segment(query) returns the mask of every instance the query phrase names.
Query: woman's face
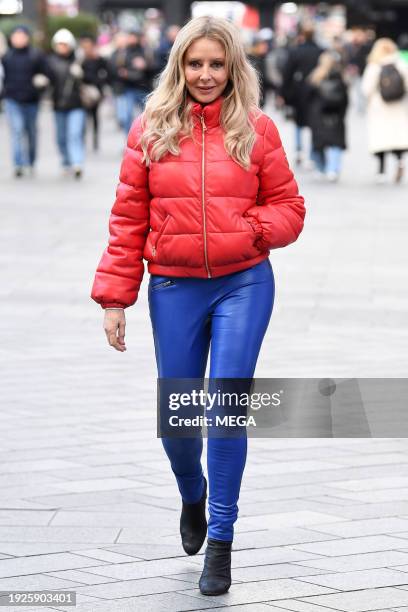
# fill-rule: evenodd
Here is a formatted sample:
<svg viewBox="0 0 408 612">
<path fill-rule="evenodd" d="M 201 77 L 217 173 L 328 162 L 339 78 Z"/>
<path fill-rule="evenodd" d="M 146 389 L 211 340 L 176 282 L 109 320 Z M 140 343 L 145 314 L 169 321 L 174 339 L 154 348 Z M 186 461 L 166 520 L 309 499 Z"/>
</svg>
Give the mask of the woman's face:
<svg viewBox="0 0 408 612">
<path fill-rule="evenodd" d="M 219 42 L 208 38 L 200 38 L 193 42 L 187 49 L 184 60 L 184 73 L 186 81 L 186 87 L 191 96 L 199 102 L 204 104 L 209 103 L 216 99 L 224 90 L 228 82 L 228 77 L 226 66 L 225 50 Z"/>
<path fill-rule="evenodd" d="M 64 43 L 57 43 L 55 46 L 56 53 L 63 56 L 69 56 L 72 50 L 70 46 L 68 44 Z"/>
</svg>

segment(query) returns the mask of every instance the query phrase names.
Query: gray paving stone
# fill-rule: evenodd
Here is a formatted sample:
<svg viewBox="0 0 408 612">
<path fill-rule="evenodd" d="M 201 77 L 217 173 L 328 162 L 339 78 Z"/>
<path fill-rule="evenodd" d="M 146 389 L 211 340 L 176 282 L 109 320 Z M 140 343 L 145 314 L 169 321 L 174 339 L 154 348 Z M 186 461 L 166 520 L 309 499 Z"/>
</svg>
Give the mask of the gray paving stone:
<svg viewBox="0 0 408 612">
<path fill-rule="evenodd" d="M 297 563 L 303 567 L 316 568 L 333 572 L 347 572 L 352 570 L 357 571 L 367 569 L 371 569 L 383 567 L 392 567 L 399 571 L 404 571 L 404 567 L 408 567 L 399 565 L 399 559 L 408 559 L 406 552 L 391 550 L 360 554 L 352 554 L 335 557 L 322 557 Z"/>
<path fill-rule="evenodd" d="M 325 572 L 322 570 L 311 568 L 304 568 L 300 565 L 285 563 L 282 564 L 276 563 L 269 565 L 259 565 L 252 567 L 234 568 L 234 579 L 244 582 L 252 582 L 282 578 L 293 578 L 311 575 L 312 576 L 316 576 Z"/>
<path fill-rule="evenodd" d="M 107 582 L 111 582 L 114 580 L 111 578 L 107 578 L 104 576 L 100 576 L 96 574 L 92 574 L 85 570 L 63 570 L 59 571 L 47 572 L 45 575 L 60 579 L 74 582 L 80 585 L 86 585 L 99 584 Z"/>
<path fill-rule="evenodd" d="M 223 595 L 217 596 L 218 605 L 223 604 L 230 606 L 241 604 L 272 601 L 277 605 L 279 600 L 291 598 L 317 595 L 317 593 L 329 593 L 334 591 L 321 586 L 308 585 L 299 581 L 290 579 L 276 579 L 278 580 L 244 583 L 234 585 L 234 589 Z M 194 592 L 197 597 L 204 600 L 206 596 L 200 594 L 198 587 Z M 185 591 L 186 595 L 190 592 Z"/>
<path fill-rule="evenodd" d="M 21 576 L 16 576 L 8 578 L 0 578 L 0 591 L 15 590 L 40 590 L 65 589 L 83 585 L 79 582 L 66 578 L 62 578 L 44 574 L 33 574 Z"/>
<path fill-rule="evenodd" d="M 101 527 L 111 527 L 115 526 L 132 528 L 135 524 L 137 515 L 137 522 L 140 527 L 139 533 L 148 528 L 154 529 L 158 524 L 162 524 L 169 520 L 169 510 L 163 509 L 160 511 L 151 509 L 150 513 L 143 513 L 143 509 L 141 506 L 138 513 L 128 513 L 117 511 L 113 513 L 100 512 L 65 511 L 61 510 L 53 515 L 50 525 L 55 526 L 91 526 L 97 523 Z"/>
<path fill-rule="evenodd" d="M 25 543 L 34 542 L 47 543 L 58 542 L 71 543 L 76 540 L 88 543 L 96 544 L 100 543 L 104 544 L 110 541 L 114 543 L 120 530 L 116 528 L 100 527 L 89 527 L 85 528 L 77 527 L 32 527 L 28 526 L 20 527 L 9 527 L 0 526 L 0 542 L 14 542 Z"/>
<path fill-rule="evenodd" d="M 87 558 L 68 553 L 57 553 L 55 554 L 43 555 L 2 560 L 0 562 L 0 577 L 8 577 L 31 574 L 55 570 L 70 569 L 85 567 L 93 567 L 105 565 L 105 562 Z"/>
<path fill-rule="evenodd" d="M 126 597 L 132 597 L 141 595 L 165 593 L 173 591 L 181 591 L 183 588 L 183 583 L 185 588 L 191 588 L 191 583 L 178 580 L 173 580 L 166 577 L 155 577 L 153 578 L 145 578 L 134 580 L 125 580 L 102 584 L 85 586 L 77 588 L 77 592 L 95 597 L 106 599 L 118 599 Z"/>
<path fill-rule="evenodd" d="M 408 593 L 400 589 L 389 587 L 363 590 L 344 593 L 339 593 L 308 597 L 307 603 L 316 604 L 330 608 L 338 609 L 345 612 L 367 612 L 376 611 L 384 608 L 387 609 L 408 604 Z"/>
<path fill-rule="evenodd" d="M 402 531 L 408 527 L 408 520 L 396 517 L 387 517 L 385 518 L 381 518 L 362 520 L 356 520 L 330 525 L 324 524 L 315 526 L 316 528 L 330 534 L 347 538 L 348 537 L 371 535 L 398 533 Z"/>
<path fill-rule="evenodd" d="M 282 601 L 278 602 L 281 611 L 284 610 L 292 612 L 342 612 L 340 609 L 331 607 L 329 608 L 324 606 L 308 603 L 304 601 L 296 600 L 291 600 L 290 602 Z M 374 612 L 394 612 L 394 610 L 390 608 L 385 609 L 377 610 Z"/>
<path fill-rule="evenodd" d="M 43 459 L 41 460 L 31 461 L 23 462 L 25 461 L 17 462 L 5 462 L 0 465 L 0 473 L 5 474 L 9 474 L 21 472 L 28 473 L 26 472 L 34 471 L 55 470 L 59 468 L 63 469 L 72 468 L 77 468 L 78 464 L 60 459 Z"/>
<path fill-rule="evenodd" d="M 176 545 L 167 545 L 164 543 L 157 544 L 153 539 L 150 541 L 140 541 L 144 538 L 138 538 L 139 542 L 132 544 L 123 544 L 115 545 L 115 551 L 119 551 L 124 554 L 125 554 L 146 560 L 156 560 L 177 557 L 184 557 L 185 554 L 180 543 Z M 103 547 L 108 550 L 112 550 L 111 547 Z"/>
<path fill-rule="evenodd" d="M 291 545 L 312 542 L 320 542 L 336 540 L 338 538 L 331 535 L 325 534 L 307 529 L 303 529 L 298 527 L 290 527 L 292 528 L 271 529 L 267 531 L 247 532 L 238 532 L 234 537 L 234 549 L 237 550 L 243 548 L 262 548 L 283 545 Z"/>
<path fill-rule="evenodd" d="M 133 557 L 114 552 L 108 550 L 100 549 L 87 549 L 79 551 L 75 552 L 78 556 L 82 556 L 107 562 L 108 563 L 124 563 L 134 561 L 136 560 Z"/>
<path fill-rule="evenodd" d="M 380 568 L 382 569 L 370 569 L 331 574 L 322 575 L 310 577 L 301 577 L 299 580 L 332 588 L 347 591 L 394 586 L 399 586 L 408 585 L 408 575 L 393 569 Z"/>
<path fill-rule="evenodd" d="M 141 596 L 122 599 L 115 601 L 89 603 L 89 602 L 77 605 L 74 612 L 143 612 L 147 610 L 154 610 L 154 612 L 187 612 L 205 609 L 212 609 L 219 605 L 212 599 L 209 601 L 201 601 L 194 597 L 174 592 L 169 592 L 162 594 L 153 594 L 146 596 Z M 57 608 L 63 610 L 70 612 L 70 608 Z"/>
<path fill-rule="evenodd" d="M 88 572 L 107 577 L 124 580 L 150 578 L 154 577 L 165 576 L 176 573 L 190 572 L 196 568 L 196 562 L 187 558 L 183 559 L 176 559 L 169 558 L 161 560 L 143 561 L 122 563 L 113 565 L 106 565 L 102 567 L 96 567 L 91 570 L 88 569 Z"/>
<path fill-rule="evenodd" d="M 2 550 L 6 552 L 8 557 L 24 557 L 34 555 L 39 555 L 51 553 L 65 552 L 69 552 L 85 550 L 89 548 L 89 544 L 85 543 L 79 543 L 71 542 L 64 544 L 31 543 L 1 543 Z"/>
<path fill-rule="evenodd" d="M 315 512 L 299 511 L 262 515 L 254 517 L 241 518 L 236 530 L 237 532 L 246 531 L 253 529 L 261 529 L 287 527 L 292 525 L 295 526 L 309 526 L 313 525 L 316 529 L 320 525 L 325 526 L 326 523 L 332 523 L 336 521 L 343 521 L 343 517 L 336 517 L 333 515 Z"/>
<path fill-rule="evenodd" d="M 344 482 L 328 483 L 327 487 L 331 488 L 342 489 L 348 491 L 357 491 L 357 492 L 382 489 L 389 489 L 405 487 L 408 485 L 408 477 L 390 476 L 386 478 L 355 479 L 351 479 Z M 373 457 L 377 462 L 380 461 L 383 465 L 384 455 L 379 456 L 377 452 Z M 361 460 L 365 458 L 360 458 L 358 464 L 361 465 Z"/>
<path fill-rule="evenodd" d="M 104 491 L 131 489 L 145 486 L 145 483 L 140 483 L 134 480 L 123 478 L 107 478 L 103 479 L 99 479 L 59 482 L 54 486 L 62 491 L 79 493 L 77 492 Z"/>
<path fill-rule="evenodd" d="M 297 549 L 303 551 L 320 555 L 326 555 L 331 557 L 335 557 L 348 554 L 367 553 L 388 550 L 396 550 L 403 547 L 404 540 L 393 536 L 380 535 L 378 536 L 370 536 L 349 538 L 304 544 L 296 546 Z"/>
<path fill-rule="evenodd" d="M 16 509 L 10 510 L 0 509 L 0 525 L 4 526 L 11 525 L 31 525 L 29 526 L 37 525 L 39 526 L 44 525 L 48 525 L 55 514 L 55 511 L 27 510 L 22 510 L 20 511 Z"/>
</svg>

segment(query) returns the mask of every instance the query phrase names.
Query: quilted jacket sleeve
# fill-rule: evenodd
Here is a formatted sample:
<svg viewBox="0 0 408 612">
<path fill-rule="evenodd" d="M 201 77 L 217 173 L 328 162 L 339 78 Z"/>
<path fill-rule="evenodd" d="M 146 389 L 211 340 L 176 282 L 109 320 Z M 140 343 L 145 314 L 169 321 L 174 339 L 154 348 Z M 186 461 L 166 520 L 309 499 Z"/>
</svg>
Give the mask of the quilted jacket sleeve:
<svg viewBox="0 0 408 612">
<path fill-rule="evenodd" d="M 141 115 L 134 122 L 129 134 L 121 166 L 115 201 L 112 208 L 109 220 L 109 241 L 97 268 L 92 288 L 91 297 L 104 308 L 113 307 L 128 307 L 136 302 L 144 272 L 143 253 L 145 242 L 150 228 L 149 215 L 150 195 L 148 187 L 148 170 L 142 160 L 142 150 L 138 142 L 142 132 L 141 121 Z"/>
<path fill-rule="evenodd" d="M 261 251 L 283 247 L 295 241 L 303 228 L 305 214 L 304 199 L 299 193 L 297 184 L 288 163 L 277 128 L 272 120 L 268 118 L 264 135 L 264 156 L 259 172 L 259 186 L 257 204 L 251 207 L 244 213 L 244 217 L 251 225 L 257 237 L 254 243 Z"/>
</svg>

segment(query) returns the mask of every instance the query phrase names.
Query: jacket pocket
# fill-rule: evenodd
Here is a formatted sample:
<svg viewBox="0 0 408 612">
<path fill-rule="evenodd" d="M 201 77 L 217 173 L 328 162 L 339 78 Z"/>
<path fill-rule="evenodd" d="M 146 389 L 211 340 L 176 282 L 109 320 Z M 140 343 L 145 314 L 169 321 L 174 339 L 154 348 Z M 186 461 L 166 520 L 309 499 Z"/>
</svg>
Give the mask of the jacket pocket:
<svg viewBox="0 0 408 612">
<path fill-rule="evenodd" d="M 155 290 L 173 285 L 175 284 L 175 280 L 171 279 L 167 279 L 169 280 L 164 281 L 154 284 L 152 282 L 151 287 L 152 288 L 150 289 Z"/>
<path fill-rule="evenodd" d="M 171 218 L 171 214 L 168 214 L 165 219 L 160 228 L 158 233 L 152 246 L 152 255 L 155 256 L 157 252 L 158 245 L 161 237 L 168 223 Z"/>
</svg>

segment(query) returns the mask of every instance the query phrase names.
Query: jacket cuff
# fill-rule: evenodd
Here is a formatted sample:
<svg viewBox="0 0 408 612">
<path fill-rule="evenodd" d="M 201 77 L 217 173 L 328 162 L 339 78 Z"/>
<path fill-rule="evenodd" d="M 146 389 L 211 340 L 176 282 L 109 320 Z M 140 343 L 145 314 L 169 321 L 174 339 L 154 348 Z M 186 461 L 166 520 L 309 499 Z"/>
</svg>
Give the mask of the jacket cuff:
<svg viewBox="0 0 408 612">
<path fill-rule="evenodd" d="M 252 228 L 254 232 L 256 235 L 256 239 L 257 241 L 262 238 L 263 234 L 263 229 L 261 224 L 255 217 L 250 215 L 246 213 L 242 214 L 246 220 Z"/>
<path fill-rule="evenodd" d="M 112 308 L 118 308 L 125 309 L 127 306 L 123 304 L 119 303 L 112 302 L 110 303 L 102 303 L 100 304 L 103 309 Z"/>
</svg>

